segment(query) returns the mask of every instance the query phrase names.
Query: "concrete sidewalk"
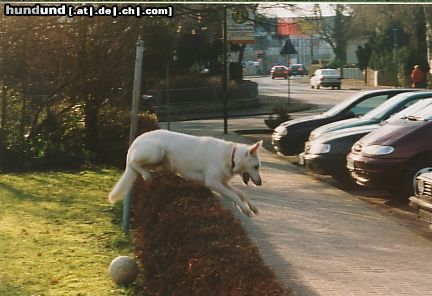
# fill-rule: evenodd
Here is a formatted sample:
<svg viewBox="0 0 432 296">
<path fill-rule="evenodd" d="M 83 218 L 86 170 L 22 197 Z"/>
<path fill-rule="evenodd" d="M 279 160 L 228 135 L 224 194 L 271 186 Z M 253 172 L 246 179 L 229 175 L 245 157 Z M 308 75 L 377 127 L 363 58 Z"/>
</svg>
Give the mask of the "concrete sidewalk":
<svg viewBox="0 0 432 296">
<path fill-rule="evenodd" d="M 310 176 L 303 174 L 299 169 L 263 148 L 261 152 L 263 187 L 243 187 L 260 210 L 260 214 L 250 219 L 240 213 L 223 199 L 224 204 L 230 207 L 241 222 L 260 251 L 263 259 L 274 271 L 286 289 L 292 289 L 294 295 L 308 296 L 323 295 L 432 295 L 432 242 L 419 234 L 401 219 L 384 212 L 350 194 L 321 182 Z M 249 141 L 233 132 L 223 135 L 222 120 L 203 120 L 197 121 L 171 123 L 172 130 L 195 135 L 208 135 L 238 142 Z M 263 116 L 250 119 L 230 119 L 229 124 L 230 131 L 245 129 L 264 129 Z M 240 177 L 232 181 L 235 186 L 242 186 Z"/>
</svg>

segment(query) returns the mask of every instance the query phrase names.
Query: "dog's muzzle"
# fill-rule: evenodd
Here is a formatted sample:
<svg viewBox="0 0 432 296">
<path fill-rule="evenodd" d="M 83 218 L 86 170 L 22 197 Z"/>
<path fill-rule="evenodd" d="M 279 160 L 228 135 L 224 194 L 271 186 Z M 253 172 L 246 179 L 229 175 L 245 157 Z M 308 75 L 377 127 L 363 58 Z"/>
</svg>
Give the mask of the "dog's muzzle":
<svg viewBox="0 0 432 296">
<path fill-rule="evenodd" d="M 246 186 L 248 184 L 249 180 L 253 180 L 252 181 L 255 185 L 260 186 L 262 185 L 262 182 L 260 177 L 258 177 L 258 180 L 255 180 L 252 178 L 250 176 L 247 172 L 245 172 L 242 174 L 243 182 Z"/>
</svg>

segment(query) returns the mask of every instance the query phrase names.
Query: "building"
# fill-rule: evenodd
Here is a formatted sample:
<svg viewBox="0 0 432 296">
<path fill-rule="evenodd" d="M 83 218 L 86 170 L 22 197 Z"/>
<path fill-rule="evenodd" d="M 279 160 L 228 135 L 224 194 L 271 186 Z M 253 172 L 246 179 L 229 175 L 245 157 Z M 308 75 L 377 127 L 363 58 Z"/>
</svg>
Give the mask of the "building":
<svg viewBox="0 0 432 296">
<path fill-rule="evenodd" d="M 318 34 L 312 30 L 304 18 L 275 18 L 269 20 L 269 24 L 264 24 L 256 23 L 255 28 L 255 44 L 246 45 L 243 61 L 256 61 L 260 62 L 262 69 L 265 73 L 269 72 L 272 66 L 277 65 L 285 65 L 299 63 L 309 66 L 314 60 L 329 60 L 333 59 L 334 55 L 330 46 L 320 38 Z M 289 38 L 299 54 L 287 56 L 281 55 L 280 52 L 287 38 Z"/>
</svg>

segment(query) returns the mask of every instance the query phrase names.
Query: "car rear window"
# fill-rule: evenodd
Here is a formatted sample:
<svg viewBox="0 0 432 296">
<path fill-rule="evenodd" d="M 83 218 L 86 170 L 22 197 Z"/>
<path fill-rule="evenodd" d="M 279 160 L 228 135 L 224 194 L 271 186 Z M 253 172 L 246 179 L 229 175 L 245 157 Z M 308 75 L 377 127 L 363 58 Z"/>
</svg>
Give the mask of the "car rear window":
<svg viewBox="0 0 432 296">
<path fill-rule="evenodd" d="M 338 70 L 329 69 L 327 70 L 323 70 L 321 71 L 322 75 L 338 75 L 340 74 L 336 71 Z"/>
</svg>

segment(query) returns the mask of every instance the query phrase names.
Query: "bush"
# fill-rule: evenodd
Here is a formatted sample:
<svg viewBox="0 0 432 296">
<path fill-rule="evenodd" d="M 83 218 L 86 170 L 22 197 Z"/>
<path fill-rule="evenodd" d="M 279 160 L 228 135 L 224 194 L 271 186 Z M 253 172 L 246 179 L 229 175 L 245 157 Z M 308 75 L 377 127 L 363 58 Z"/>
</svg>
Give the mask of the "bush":
<svg viewBox="0 0 432 296">
<path fill-rule="evenodd" d="M 133 208 L 134 216 L 136 253 L 146 274 L 140 278 L 135 289 L 144 291 L 149 295 L 282 295 L 286 294 L 278 283 L 274 275 L 263 262 L 256 247 L 252 245 L 239 222 L 235 220 L 229 211 L 221 207 L 215 196 L 204 186 L 187 181 L 175 175 L 155 174 L 150 182 L 136 184 L 134 189 Z"/>
<path fill-rule="evenodd" d="M 332 68 L 334 69 L 341 68 L 346 64 L 342 61 L 337 59 L 335 59 L 331 61 L 326 65 L 326 68 Z"/>
<path fill-rule="evenodd" d="M 0 171 L 50 170 L 55 169 L 75 169 L 87 164 L 100 164 L 124 167 L 125 156 L 129 145 L 130 111 L 121 111 L 108 105 L 101 108 L 99 119 L 99 133 L 96 151 L 92 152 L 86 149 L 84 135 L 84 117 L 82 109 L 78 106 L 56 116 L 48 112 L 38 130 L 31 136 L 27 136 L 22 139 L 16 134 L 9 135 L 7 143 L 0 151 Z M 139 113 L 138 134 L 159 128 L 156 115 L 148 112 Z"/>
<path fill-rule="evenodd" d="M 98 146 L 98 161 L 106 165 L 112 165 L 120 168 L 124 168 L 127 150 L 129 146 L 130 122 L 130 111 L 120 111 L 110 108 L 102 109 L 103 116 L 100 121 L 100 136 Z M 139 113 L 138 122 L 138 128 L 137 135 L 153 130 L 159 129 L 157 116 L 155 114 L 148 112 Z"/>
</svg>

